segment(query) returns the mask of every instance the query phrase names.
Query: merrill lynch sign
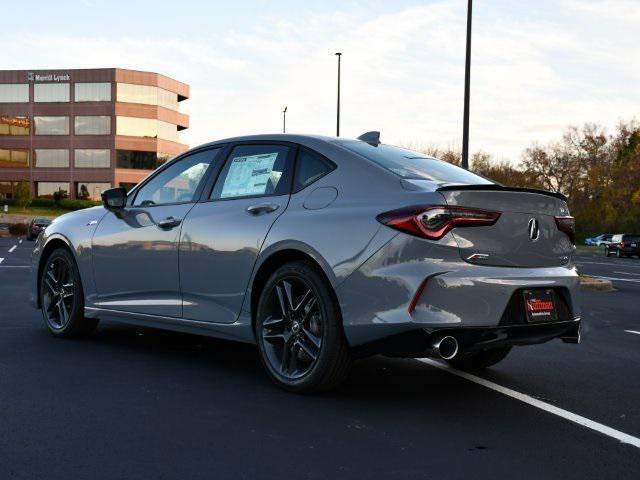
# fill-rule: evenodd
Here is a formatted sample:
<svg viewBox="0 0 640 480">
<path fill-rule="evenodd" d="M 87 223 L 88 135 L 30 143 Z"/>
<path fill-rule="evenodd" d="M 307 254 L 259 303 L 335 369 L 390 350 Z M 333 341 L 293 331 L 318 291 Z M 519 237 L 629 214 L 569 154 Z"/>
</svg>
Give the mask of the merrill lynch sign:
<svg viewBox="0 0 640 480">
<path fill-rule="evenodd" d="M 44 82 L 63 82 L 70 81 L 70 74 L 51 74 L 53 73 L 45 74 L 35 74 L 32 72 L 27 72 L 27 81 Z"/>
</svg>

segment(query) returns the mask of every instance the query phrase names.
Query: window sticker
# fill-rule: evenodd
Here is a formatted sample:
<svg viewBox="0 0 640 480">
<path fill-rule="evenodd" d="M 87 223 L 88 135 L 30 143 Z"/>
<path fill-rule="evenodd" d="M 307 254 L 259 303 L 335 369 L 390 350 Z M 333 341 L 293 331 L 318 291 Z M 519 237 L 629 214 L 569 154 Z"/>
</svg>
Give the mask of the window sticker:
<svg viewBox="0 0 640 480">
<path fill-rule="evenodd" d="M 266 193 L 269 182 L 274 182 L 273 173 L 273 167 L 279 152 L 265 154 L 235 157 L 232 161 L 220 195 L 221 198 L 247 196 L 262 195 Z"/>
</svg>

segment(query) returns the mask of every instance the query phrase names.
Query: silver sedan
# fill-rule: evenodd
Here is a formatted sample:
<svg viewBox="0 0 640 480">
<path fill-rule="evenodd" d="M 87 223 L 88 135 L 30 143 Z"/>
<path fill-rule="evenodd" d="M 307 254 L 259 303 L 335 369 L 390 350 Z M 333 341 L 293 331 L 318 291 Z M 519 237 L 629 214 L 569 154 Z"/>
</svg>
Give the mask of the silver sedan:
<svg viewBox="0 0 640 480">
<path fill-rule="evenodd" d="M 438 357 L 464 369 L 488 367 L 504 359 L 513 346 L 541 343 L 556 338 L 575 343 L 579 342 L 580 313 L 576 298 L 579 280 L 573 264 L 574 224 L 563 195 L 543 191 L 505 187 L 453 165 L 413 151 L 380 143 L 377 132 L 369 132 L 357 140 L 299 135 L 265 135 L 227 139 L 193 148 L 165 164 L 129 192 L 117 187 L 103 192 L 103 205 L 59 216 L 37 239 L 33 255 L 33 303 L 41 309 L 45 325 L 56 337 L 76 337 L 92 333 L 100 320 L 124 322 L 256 343 L 267 374 L 277 385 L 292 391 L 316 391 L 332 388 L 344 380 L 354 359 L 373 354 Z"/>
</svg>

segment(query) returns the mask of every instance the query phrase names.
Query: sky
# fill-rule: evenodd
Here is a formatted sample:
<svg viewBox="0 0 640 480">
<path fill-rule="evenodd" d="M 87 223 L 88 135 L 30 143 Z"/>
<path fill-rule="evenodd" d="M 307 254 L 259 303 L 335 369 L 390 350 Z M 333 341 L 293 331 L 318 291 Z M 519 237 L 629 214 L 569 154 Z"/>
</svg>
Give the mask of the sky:
<svg viewBox="0 0 640 480">
<path fill-rule="evenodd" d="M 181 108 L 191 116 L 191 126 L 180 139 L 191 146 L 230 136 L 282 131 L 282 107 L 287 106 L 287 132 L 335 135 L 336 99 L 336 51 L 342 52 L 342 95 L 341 136 L 356 137 L 368 130 L 380 130 L 383 143 L 461 149 L 462 130 L 466 12 L 466 0 L 409 1 L 405 0 L 192 1 L 102 0 L 64 1 L 32 0 L 28 2 L 11 2 L 2 9 L 0 69 L 55 69 L 117 67 L 160 72 L 191 85 L 191 97 Z M 471 83 L 470 150 L 490 152 L 498 159 L 518 162 L 525 147 L 558 139 L 567 126 L 595 122 L 612 130 L 620 121 L 640 117 L 640 0 L 576 0 L 538 1 L 476 0 L 474 4 Z"/>
</svg>

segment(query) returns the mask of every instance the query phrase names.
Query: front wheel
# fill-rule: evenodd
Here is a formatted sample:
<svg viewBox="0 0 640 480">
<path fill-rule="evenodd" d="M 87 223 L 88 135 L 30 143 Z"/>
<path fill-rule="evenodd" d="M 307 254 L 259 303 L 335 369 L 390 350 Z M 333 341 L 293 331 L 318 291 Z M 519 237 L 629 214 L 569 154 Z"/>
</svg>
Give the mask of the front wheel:
<svg viewBox="0 0 640 480">
<path fill-rule="evenodd" d="M 79 271 L 73 257 L 69 251 L 64 248 L 58 248 L 51 253 L 44 265 L 40 280 L 40 305 L 45 324 L 51 333 L 58 337 L 80 337 L 90 333 L 97 327 L 98 319 L 84 319 L 84 300 Z"/>
<path fill-rule="evenodd" d="M 464 370 L 478 370 L 490 367 L 502 361 L 509 353 L 512 347 L 505 347 L 501 348 L 496 348 L 482 351 L 470 354 L 466 354 L 462 353 L 448 361 L 454 367 Z"/>
<path fill-rule="evenodd" d="M 306 262 L 293 262 L 284 265 L 274 272 L 264 287 L 258 303 L 255 330 L 261 360 L 272 380 L 279 386 L 287 390 L 297 392 L 307 392 L 327 390 L 339 385 L 347 376 L 351 365 L 351 356 L 343 330 L 340 312 L 330 286 L 323 276 Z"/>
</svg>

